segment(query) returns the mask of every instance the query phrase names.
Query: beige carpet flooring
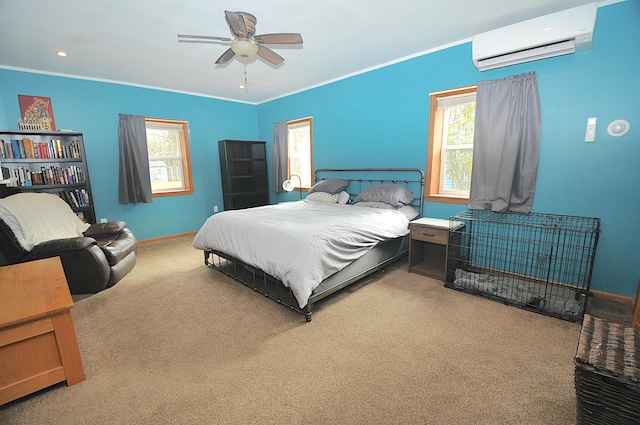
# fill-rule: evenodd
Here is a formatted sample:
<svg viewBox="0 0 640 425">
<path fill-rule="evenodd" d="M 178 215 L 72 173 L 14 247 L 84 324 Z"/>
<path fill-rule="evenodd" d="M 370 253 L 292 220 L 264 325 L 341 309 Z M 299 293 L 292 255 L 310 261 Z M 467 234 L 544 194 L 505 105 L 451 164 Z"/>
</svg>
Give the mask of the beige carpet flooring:
<svg viewBox="0 0 640 425">
<path fill-rule="evenodd" d="M 407 272 L 404 260 L 360 284 L 316 305 L 312 323 L 305 323 L 304 317 L 258 294 L 218 272 L 204 266 L 201 252 L 191 247 L 191 236 L 141 245 L 137 267 L 115 287 L 92 296 L 76 298 L 73 316 L 87 380 L 69 388 L 64 383 L 1 407 L 0 424 L 156 424 L 534 424 L 555 425 L 574 424 L 576 405 L 573 378 L 573 362 L 581 326 L 444 288 L 440 282 Z"/>
</svg>

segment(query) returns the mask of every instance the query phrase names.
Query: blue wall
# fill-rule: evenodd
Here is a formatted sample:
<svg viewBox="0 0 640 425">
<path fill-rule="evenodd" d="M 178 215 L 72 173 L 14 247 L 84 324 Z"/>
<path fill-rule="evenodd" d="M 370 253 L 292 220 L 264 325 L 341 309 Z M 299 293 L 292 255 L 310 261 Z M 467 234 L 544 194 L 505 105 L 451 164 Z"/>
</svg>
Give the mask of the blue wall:
<svg viewBox="0 0 640 425">
<path fill-rule="evenodd" d="M 602 228 L 592 281 L 592 288 L 627 296 L 634 296 L 640 272 L 640 191 L 637 186 L 640 182 L 640 48 L 640 1 L 634 0 L 599 8 L 594 37 L 594 48 L 571 55 L 513 66 L 480 73 L 472 64 L 470 42 L 257 106 L 260 137 L 270 141 L 273 122 L 309 116 L 314 117 L 314 167 L 402 166 L 426 168 L 429 103 L 429 93 L 532 71 L 537 73 L 542 110 L 542 127 L 539 171 L 533 211 L 602 218 Z M 426 202 L 425 216 L 446 218 L 466 208 L 461 205 Z M 631 123 L 631 131 L 618 139 L 608 135 L 606 126 L 619 117 Z M 598 117 L 596 140 L 593 144 L 583 142 L 588 117 Z"/>
<path fill-rule="evenodd" d="M 256 106 L 207 98 L 122 85 L 5 70 L 0 69 L 0 113 L 0 128 L 16 129 L 19 115 L 18 94 L 47 96 L 51 98 L 56 128 L 83 131 L 97 218 L 124 220 L 140 240 L 196 231 L 212 212 L 214 205 L 223 206 L 218 155 L 218 140 L 227 138 L 252 139 L 257 138 L 257 119 Z M 118 113 L 135 114 L 152 117 L 185 120 L 189 122 L 190 136 L 190 148 L 195 192 L 191 195 L 155 198 L 152 204 L 118 204 Z"/>
<path fill-rule="evenodd" d="M 472 65 L 470 42 L 256 106 L 207 98 L 121 85 L 0 69 L 0 128 L 16 129 L 19 112 L 17 94 L 51 96 L 57 128 L 78 130 L 84 133 L 97 216 L 125 220 L 141 240 L 198 230 L 215 205 L 223 206 L 216 141 L 225 138 L 266 140 L 270 151 L 274 122 L 312 116 L 314 129 L 314 167 L 425 167 L 427 148 L 429 93 L 530 71 L 537 73 L 543 114 L 540 161 L 534 211 L 597 217 L 602 218 L 602 229 L 591 288 L 626 296 L 633 296 L 640 273 L 640 221 L 640 192 L 636 186 L 640 181 L 640 80 L 636 75 L 640 66 L 640 1 L 633 0 L 599 8 L 593 49 L 571 55 L 479 73 Z M 118 151 L 117 128 L 118 113 L 188 120 L 191 132 L 191 157 L 193 166 L 195 191 L 193 195 L 156 199 L 153 204 L 122 205 L 118 203 Z M 426 203 L 425 216 L 446 218 L 464 209 L 462 205 Z M 618 117 L 631 123 L 631 132 L 615 139 L 606 133 L 607 124 Z M 595 143 L 583 142 L 587 117 L 599 118 Z M 272 202 L 284 199 L 283 195 L 272 194 Z"/>
</svg>

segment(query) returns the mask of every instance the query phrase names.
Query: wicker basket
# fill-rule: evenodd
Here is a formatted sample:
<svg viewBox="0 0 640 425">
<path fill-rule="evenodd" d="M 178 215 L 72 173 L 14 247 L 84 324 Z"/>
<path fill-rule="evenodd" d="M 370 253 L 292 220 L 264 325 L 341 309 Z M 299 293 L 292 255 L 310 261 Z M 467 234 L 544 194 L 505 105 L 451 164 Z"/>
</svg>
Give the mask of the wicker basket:
<svg viewBox="0 0 640 425">
<path fill-rule="evenodd" d="M 640 353 L 640 331 L 585 314 L 583 320 L 579 343 L 575 359 L 575 387 L 577 399 L 577 424 L 624 425 L 640 425 L 640 362 L 635 353 Z"/>
</svg>

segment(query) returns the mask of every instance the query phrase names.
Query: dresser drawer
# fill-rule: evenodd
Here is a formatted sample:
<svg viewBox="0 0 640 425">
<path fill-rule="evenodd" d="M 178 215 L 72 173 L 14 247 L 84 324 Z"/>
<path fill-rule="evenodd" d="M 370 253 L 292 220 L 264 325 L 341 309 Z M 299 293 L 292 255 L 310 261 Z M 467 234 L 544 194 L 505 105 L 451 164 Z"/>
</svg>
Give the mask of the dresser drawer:
<svg viewBox="0 0 640 425">
<path fill-rule="evenodd" d="M 411 224 L 411 239 L 443 245 L 447 245 L 448 241 L 448 229 L 435 228 L 423 225 L 419 225 Z"/>
</svg>

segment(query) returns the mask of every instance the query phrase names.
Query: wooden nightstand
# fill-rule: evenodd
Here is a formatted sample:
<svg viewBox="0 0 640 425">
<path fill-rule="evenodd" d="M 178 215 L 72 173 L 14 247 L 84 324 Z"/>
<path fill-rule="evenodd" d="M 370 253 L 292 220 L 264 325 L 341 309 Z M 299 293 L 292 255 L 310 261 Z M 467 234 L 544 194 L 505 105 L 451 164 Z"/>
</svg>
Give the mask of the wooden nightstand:
<svg viewBox="0 0 640 425">
<path fill-rule="evenodd" d="M 416 273 L 431 277 L 440 280 L 444 282 L 446 274 L 446 266 L 449 242 L 449 220 L 430 218 L 421 218 L 410 222 L 411 238 L 409 248 L 409 272 Z"/>
</svg>

